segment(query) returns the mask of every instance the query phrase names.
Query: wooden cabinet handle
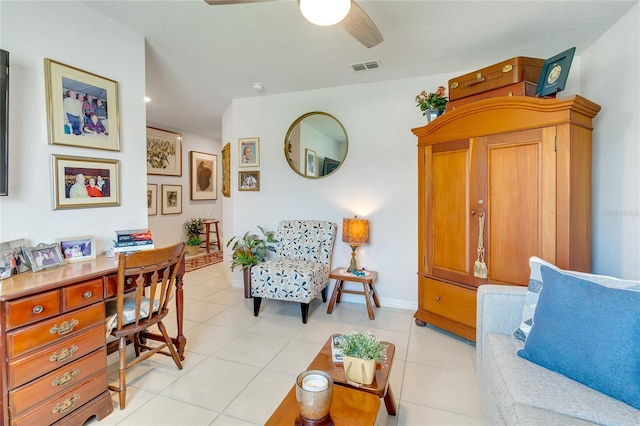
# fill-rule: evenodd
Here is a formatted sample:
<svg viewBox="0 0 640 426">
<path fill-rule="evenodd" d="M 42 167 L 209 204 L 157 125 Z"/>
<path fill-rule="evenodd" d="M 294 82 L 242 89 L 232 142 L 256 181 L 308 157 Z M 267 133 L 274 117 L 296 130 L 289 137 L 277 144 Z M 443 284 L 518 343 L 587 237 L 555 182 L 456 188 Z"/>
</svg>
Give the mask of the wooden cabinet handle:
<svg viewBox="0 0 640 426">
<path fill-rule="evenodd" d="M 71 398 L 67 399 L 61 404 L 57 404 L 52 410 L 52 414 L 61 413 L 73 407 L 76 402 L 80 399 L 80 395 L 76 394 Z"/>
<path fill-rule="evenodd" d="M 72 331 L 75 326 L 79 324 L 79 322 L 77 319 L 73 319 L 69 322 L 65 321 L 59 326 L 56 324 L 49 330 L 50 334 L 54 334 L 63 335 L 68 333 Z"/>
<path fill-rule="evenodd" d="M 76 368 L 73 369 L 73 370 L 69 372 L 65 372 L 62 376 L 58 377 L 57 377 L 51 382 L 51 386 L 54 387 L 59 386 L 63 386 L 73 381 L 75 378 L 80 372 L 80 370 Z"/>
</svg>

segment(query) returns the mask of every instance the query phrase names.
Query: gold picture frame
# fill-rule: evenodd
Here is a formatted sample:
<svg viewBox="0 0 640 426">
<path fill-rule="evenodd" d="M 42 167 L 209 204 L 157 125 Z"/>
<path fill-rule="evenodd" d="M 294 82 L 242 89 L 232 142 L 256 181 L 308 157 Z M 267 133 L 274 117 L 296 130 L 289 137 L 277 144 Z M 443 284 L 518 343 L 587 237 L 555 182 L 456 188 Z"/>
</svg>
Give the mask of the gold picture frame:
<svg viewBox="0 0 640 426">
<path fill-rule="evenodd" d="M 224 197 L 231 197 L 230 182 L 230 143 L 227 143 L 222 150 L 222 193 Z"/>
<path fill-rule="evenodd" d="M 239 181 L 238 182 L 238 191 L 260 191 L 260 171 L 239 171 L 238 174 Z"/>
<path fill-rule="evenodd" d="M 161 211 L 163 215 L 176 214 L 182 214 L 182 185 L 167 185 L 163 184 L 161 187 L 161 201 L 162 211 Z"/>
<path fill-rule="evenodd" d="M 195 151 L 190 151 L 190 200 L 217 200 L 217 155 Z"/>
<path fill-rule="evenodd" d="M 47 58 L 44 61 L 49 144 L 65 145 L 116 151 L 120 151 L 119 126 L 118 82 Z M 92 115 L 96 115 L 96 121 L 92 123 Z"/>
<path fill-rule="evenodd" d="M 147 127 L 146 136 L 147 158 L 147 175 L 182 176 L 182 138 L 181 134 L 151 127 Z"/>
<path fill-rule="evenodd" d="M 52 155 L 53 191 L 53 210 L 94 207 L 108 207 L 120 205 L 119 200 L 119 160 L 56 155 Z"/>
</svg>

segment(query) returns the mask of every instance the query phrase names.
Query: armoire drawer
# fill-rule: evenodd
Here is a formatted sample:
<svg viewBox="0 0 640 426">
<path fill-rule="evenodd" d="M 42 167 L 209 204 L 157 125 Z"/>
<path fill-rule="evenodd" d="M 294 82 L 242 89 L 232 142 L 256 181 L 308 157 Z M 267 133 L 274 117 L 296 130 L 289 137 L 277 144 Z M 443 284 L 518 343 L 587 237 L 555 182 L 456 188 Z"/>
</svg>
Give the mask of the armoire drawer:
<svg viewBox="0 0 640 426">
<path fill-rule="evenodd" d="M 80 358 L 85 355 L 105 346 L 105 328 L 103 322 L 86 331 L 66 339 L 14 360 L 9 363 L 8 372 L 8 381 L 9 389 L 13 389 L 41 376 L 60 367 L 68 364 Z"/>
<path fill-rule="evenodd" d="M 58 315 L 61 312 L 59 304 L 59 294 L 58 290 L 51 291 L 24 298 L 17 300 L 6 302 L 5 306 L 6 312 L 6 331 L 10 330 Z"/>
<path fill-rule="evenodd" d="M 428 278 L 422 277 L 420 280 L 421 289 L 420 294 L 420 308 L 424 309 L 433 313 L 471 327 L 475 327 L 476 319 L 476 291 L 462 287 L 442 282 Z"/>
<path fill-rule="evenodd" d="M 13 415 L 19 415 L 26 410 L 39 403 L 43 400 L 51 397 L 85 380 L 85 379 L 106 368 L 105 361 L 106 353 L 106 349 L 102 348 L 71 363 L 61 367 L 19 388 L 9 392 L 9 402 Z"/>
<path fill-rule="evenodd" d="M 55 318 L 51 319 L 8 333 L 6 338 L 7 342 L 7 356 L 9 360 L 53 342 L 60 341 L 68 336 L 72 336 L 97 324 L 104 325 L 105 316 L 104 303 L 100 302 L 88 307 L 61 315 Z"/>
<path fill-rule="evenodd" d="M 107 383 L 106 370 L 103 371 L 79 384 L 74 387 L 59 393 L 45 401 L 41 403 L 36 407 L 23 415 L 11 419 L 11 426 L 47 425 L 51 424 L 61 419 L 76 410 L 102 393 L 105 389 Z"/>
</svg>

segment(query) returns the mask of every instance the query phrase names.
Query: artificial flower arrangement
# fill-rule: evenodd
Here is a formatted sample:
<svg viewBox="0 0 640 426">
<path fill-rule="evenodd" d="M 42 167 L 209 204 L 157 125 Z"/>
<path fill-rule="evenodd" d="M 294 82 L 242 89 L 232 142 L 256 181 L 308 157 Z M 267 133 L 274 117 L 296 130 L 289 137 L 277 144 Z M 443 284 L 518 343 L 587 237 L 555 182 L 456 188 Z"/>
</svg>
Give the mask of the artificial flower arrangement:
<svg viewBox="0 0 640 426">
<path fill-rule="evenodd" d="M 431 109 L 432 110 L 434 109 L 443 111 L 445 110 L 448 99 L 445 94 L 446 90 L 445 86 L 439 86 L 435 93 L 427 93 L 423 91 L 418 94 L 415 99 L 420 110 L 423 111 L 423 115 L 426 115 L 426 111 Z"/>
</svg>

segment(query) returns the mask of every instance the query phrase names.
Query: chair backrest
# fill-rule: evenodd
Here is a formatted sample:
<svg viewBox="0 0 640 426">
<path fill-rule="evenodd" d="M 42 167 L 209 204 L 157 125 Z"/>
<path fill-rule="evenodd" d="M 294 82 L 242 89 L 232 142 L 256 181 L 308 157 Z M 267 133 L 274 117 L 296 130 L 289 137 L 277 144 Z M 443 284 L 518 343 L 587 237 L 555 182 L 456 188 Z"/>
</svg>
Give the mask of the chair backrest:
<svg viewBox="0 0 640 426">
<path fill-rule="evenodd" d="M 337 225 L 333 222 L 313 220 L 285 220 L 280 222 L 277 233 L 276 238 L 278 242 L 276 249 L 276 256 L 282 258 L 290 258 L 300 260 L 314 261 L 330 265 L 337 231 Z"/>
<path fill-rule="evenodd" d="M 168 247 L 137 252 L 129 254 L 121 253 L 118 258 L 116 307 L 117 317 L 116 329 L 121 330 L 126 324 L 133 324 L 137 327 L 141 323 L 147 322 L 159 314 L 164 314 L 168 311 L 167 307 L 185 251 L 185 243 L 183 242 Z M 136 304 L 125 312 L 125 296 L 127 296 L 126 301 L 134 300 Z"/>
</svg>

